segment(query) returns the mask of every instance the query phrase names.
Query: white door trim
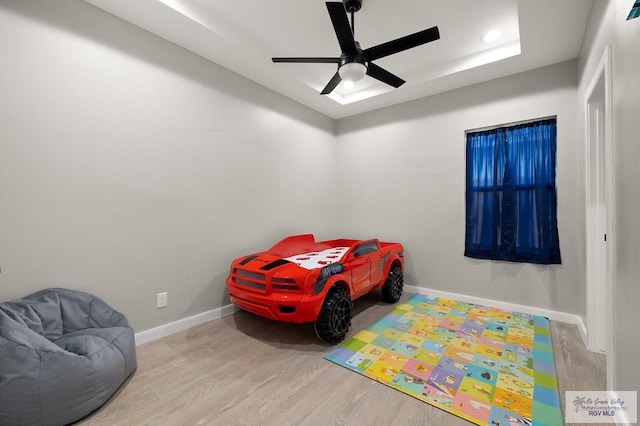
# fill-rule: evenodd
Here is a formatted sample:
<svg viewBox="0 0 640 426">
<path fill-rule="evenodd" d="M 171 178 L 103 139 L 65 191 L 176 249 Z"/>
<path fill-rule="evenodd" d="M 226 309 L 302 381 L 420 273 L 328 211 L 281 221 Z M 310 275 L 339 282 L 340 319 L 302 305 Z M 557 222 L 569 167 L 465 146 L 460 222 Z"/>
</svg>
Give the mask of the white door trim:
<svg viewBox="0 0 640 426">
<path fill-rule="evenodd" d="M 606 47 L 585 94 L 584 104 L 586 145 L 586 170 L 585 206 L 586 212 L 586 282 L 587 300 L 586 315 L 588 346 L 591 351 L 606 352 L 608 356 L 607 369 L 608 381 L 613 378 L 613 373 L 612 307 L 614 283 L 615 233 L 614 223 L 613 160 L 612 75 L 612 54 L 610 45 Z M 595 92 L 604 89 L 604 104 L 596 105 L 593 98 L 600 96 Z M 606 243 L 603 241 L 606 232 Z"/>
</svg>

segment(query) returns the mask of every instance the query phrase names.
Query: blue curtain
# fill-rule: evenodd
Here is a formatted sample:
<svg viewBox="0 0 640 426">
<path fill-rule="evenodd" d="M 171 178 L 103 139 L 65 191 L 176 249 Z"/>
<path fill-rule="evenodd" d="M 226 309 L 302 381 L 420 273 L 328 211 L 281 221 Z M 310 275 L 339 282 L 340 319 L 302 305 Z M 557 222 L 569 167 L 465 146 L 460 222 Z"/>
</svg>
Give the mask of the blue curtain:
<svg viewBox="0 0 640 426">
<path fill-rule="evenodd" d="M 535 122 L 467 134 L 466 151 L 467 166 L 466 203 L 465 257 L 545 264 L 561 264 L 557 226 L 556 159 L 556 119 Z"/>
</svg>

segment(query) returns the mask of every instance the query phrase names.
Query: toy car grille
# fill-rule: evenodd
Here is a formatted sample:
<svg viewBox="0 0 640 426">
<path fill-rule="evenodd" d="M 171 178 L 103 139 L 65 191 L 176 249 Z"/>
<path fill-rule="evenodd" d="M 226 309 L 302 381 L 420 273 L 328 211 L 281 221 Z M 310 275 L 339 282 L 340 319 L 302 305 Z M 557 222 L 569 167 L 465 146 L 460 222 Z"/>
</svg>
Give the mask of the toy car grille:
<svg viewBox="0 0 640 426">
<path fill-rule="evenodd" d="M 236 284 L 264 291 L 266 291 L 266 274 L 257 273 L 240 269 L 236 269 L 233 271 L 236 276 L 233 277 L 233 280 Z"/>
<path fill-rule="evenodd" d="M 266 285 L 264 284 L 256 283 L 242 279 L 238 278 L 234 278 L 234 281 L 238 284 L 245 286 L 254 288 L 262 290 L 266 290 Z"/>
<path fill-rule="evenodd" d="M 261 281 L 265 282 L 266 278 L 265 274 L 257 273 L 240 269 L 236 269 L 236 271 L 235 271 L 237 275 L 246 277 L 252 279 Z"/>
</svg>

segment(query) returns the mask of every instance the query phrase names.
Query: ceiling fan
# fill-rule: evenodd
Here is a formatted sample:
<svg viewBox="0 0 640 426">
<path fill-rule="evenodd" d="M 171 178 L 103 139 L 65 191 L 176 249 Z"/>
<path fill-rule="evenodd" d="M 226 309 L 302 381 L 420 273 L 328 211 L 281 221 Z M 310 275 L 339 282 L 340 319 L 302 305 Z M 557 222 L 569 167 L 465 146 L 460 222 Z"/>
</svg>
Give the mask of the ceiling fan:
<svg viewBox="0 0 640 426">
<path fill-rule="evenodd" d="M 384 57 L 440 39 L 439 31 L 437 26 L 415 33 L 363 50 L 355 39 L 354 15 L 362 6 L 362 0 L 344 0 L 340 2 L 325 2 L 341 49 L 341 57 L 275 57 L 271 59 L 275 63 L 336 63 L 339 68 L 320 94 L 325 95 L 331 93 L 341 81 L 355 82 L 367 75 L 396 88 L 404 84 L 404 80 L 372 62 L 377 59 Z M 349 24 L 348 11 L 351 15 L 351 25 Z"/>
</svg>

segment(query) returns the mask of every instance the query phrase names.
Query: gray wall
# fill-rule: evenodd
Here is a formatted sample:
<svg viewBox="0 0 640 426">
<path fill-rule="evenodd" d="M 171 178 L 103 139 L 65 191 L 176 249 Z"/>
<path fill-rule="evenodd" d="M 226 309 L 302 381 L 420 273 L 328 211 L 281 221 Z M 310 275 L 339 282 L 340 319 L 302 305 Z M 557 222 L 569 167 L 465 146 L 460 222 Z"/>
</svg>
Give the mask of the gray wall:
<svg viewBox="0 0 640 426">
<path fill-rule="evenodd" d="M 128 315 L 137 332 L 227 304 L 224 281 L 231 258 L 267 247 L 283 235 L 314 231 L 318 237 L 378 237 L 402 241 L 406 245 L 408 282 L 414 285 L 584 315 L 584 190 L 576 127 L 577 84 L 575 60 L 339 121 L 335 122 L 78 0 L 5 1 L 0 2 L 0 45 L 4 65 L 0 71 L 0 300 L 13 299 L 47 286 L 64 286 L 94 292 Z M 563 265 L 553 267 L 472 260 L 464 257 L 464 131 L 468 129 L 557 114 L 559 127 L 558 152 L 559 224 Z M 169 291 L 169 308 L 155 309 L 155 294 Z"/>
<path fill-rule="evenodd" d="M 339 232 L 365 237 L 374 229 L 381 231 L 381 237 L 401 240 L 405 246 L 407 280 L 413 285 L 581 315 L 585 312 L 583 230 L 576 219 L 584 210 L 577 195 L 582 184 L 578 174 L 576 127 L 576 62 L 571 61 L 472 86 L 354 117 L 338 121 Z M 465 216 L 465 130 L 553 115 L 558 116 L 558 164 L 557 168 L 559 237 L 563 264 L 557 267 L 470 259 L 463 256 Z"/>
<path fill-rule="evenodd" d="M 334 237 L 336 230 L 334 144 L 334 121 L 78 0 L 0 1 L 0 212 L 0 300 L 14 299 L 48 286 L 61 286 L 93 292 L 127 314 L 137 332 L 228 304 L 224 282 L 232 258 L 267 247 L 286 234 L 314 232 L 320 237 Z M 156 292 L 169 291 L 169 307 L 158 310 L 155 306 Z"/>
<path fill-rule="evenodd" d="M 640 180 L 640 145 L 638 141 L 638 119 L 640 115 L 640 47 L 640 19 L 625 21 L 633 2 L 598 0 L 594 4 L 578 64 L 580 79 L 578 95 L 578 111 L 582 114 L 586 92 L 606 46 L 612 46 L 612 78 L 613 120 L 614 226 L 612 242 L 615 249 L 613 295 L 613 324 L 612 328 L 614 349 L 612 361 L 614 369 L 612 385 L 614 390 L 640 390 L 640 370 L 637 366 L 637 355 L 640 351 L 640 340 L 638 336 L 640 288 L 640 227 L 637 213 L 640 209 L 640 192 L 637 185 Z M 582 116 L 578 130 L 580 140 L 586 140 Z"/>
</svg>

